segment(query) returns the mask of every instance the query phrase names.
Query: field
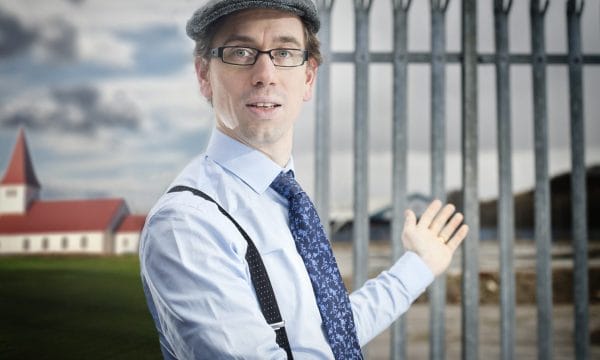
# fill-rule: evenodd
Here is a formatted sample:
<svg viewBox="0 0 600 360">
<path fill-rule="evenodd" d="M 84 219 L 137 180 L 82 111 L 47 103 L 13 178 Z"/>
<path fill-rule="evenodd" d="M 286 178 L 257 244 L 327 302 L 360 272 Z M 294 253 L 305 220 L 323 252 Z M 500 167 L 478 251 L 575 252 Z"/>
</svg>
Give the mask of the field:
<svg viewBox="0 0 600 360">
<path fill-rule="evenodd" d="M 120 257 L 103 257 L 38 256 L 34 257 L 0 257 L 0 359 L 161 359 L 157 336 L 145 302 L 139 276 L 139 264 L 136 256 Z M 519 242 L 515 248 L 515 269 L 517 274 L 516 353 L 518 359 L 536 359 L 536 338 L 535 275 L 535 249 L 529 244 Z M 553 317 L 555 359 L 569 359 L 573 357 L 573 314 L 569 246 L 560 245 L 553 248 L 554 304 Z M 485 243 L 481 248 L 480 259 L 481 263 L 480 350 L 481 358 L 498 358 L 500 346 L 499 332 L 500 324 L 498 304 L 497 246 Z M 446 338 L 448 359 L 460 358 L 460 286 L 459 265 L 456 260 L 449 272 L 448 283 Z M 591 358 L 600 358 L 600 244 L 592 243 L 590 247 L 590 314 Z M 407 315 L 408 325 L 409 359 L 428 359 L 428 306 L 422 297 Z M 389 266 L 390 247 L 372 243 L 369 252 L 369 265 L 372 276 Z M 348 244 L 333 244 L 342 274 L 347 282 L 351 283 L 352 250 Z M 385 331 L 370 344 L 367 359 L 372 360 L 389 359 L 389 331 Z"/>
<path fill-rule="evenodd" d="M 137 257 L 0 257 L 0 359 L 161 359 L 156 333 L 146 305 L 139 277 L 139 267 Z"/>
</svg>

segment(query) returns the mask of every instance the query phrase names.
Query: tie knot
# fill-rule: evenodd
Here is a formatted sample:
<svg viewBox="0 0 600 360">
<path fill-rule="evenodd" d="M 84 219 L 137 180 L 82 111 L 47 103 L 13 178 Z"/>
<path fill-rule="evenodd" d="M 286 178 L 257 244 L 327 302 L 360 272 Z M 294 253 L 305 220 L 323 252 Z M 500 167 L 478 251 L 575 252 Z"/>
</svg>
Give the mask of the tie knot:
<svg viewBox="0 0 600 360">
<path fill-rule="evenodd" d="M 295 179 L 292 170 L 287 172 L 281 172 L 270 185 L 276 192 L 290 201 L 296 195 L 304 191 L 303 190 Z"/>
</svg>

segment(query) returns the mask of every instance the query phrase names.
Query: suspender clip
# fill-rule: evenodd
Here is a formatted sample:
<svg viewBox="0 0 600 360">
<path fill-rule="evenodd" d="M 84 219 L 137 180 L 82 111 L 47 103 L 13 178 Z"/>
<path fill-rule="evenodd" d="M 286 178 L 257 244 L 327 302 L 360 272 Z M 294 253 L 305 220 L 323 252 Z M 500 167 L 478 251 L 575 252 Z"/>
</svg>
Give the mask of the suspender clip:
<svg viewBox="0 0 600 360">
<path fill-rule="evenodd" d="M 279 329 L 284 327 L 285 325 L 285 321 L 283 320 L 280 322 L 274 323 L 268 325 L 274 330 L 279 330 Z"/>
</svg>

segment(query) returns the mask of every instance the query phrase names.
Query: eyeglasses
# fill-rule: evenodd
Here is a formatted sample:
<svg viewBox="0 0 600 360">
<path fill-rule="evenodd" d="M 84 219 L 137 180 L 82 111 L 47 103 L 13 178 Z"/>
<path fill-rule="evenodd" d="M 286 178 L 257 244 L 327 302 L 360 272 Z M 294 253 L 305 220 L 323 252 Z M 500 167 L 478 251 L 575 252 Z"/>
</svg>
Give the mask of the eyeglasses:
<svg viewBox="0 0 600 360">
<path fill-rule="evenodd" d="M 308 50 L 297 49 L 279 48 L 262 51 L 254 48 L 235 46 L 225 46 L 211 49 L 211 56 L 220 58 L 224 63 L 233 65 L 248 66 L 255 64 L 260 54 L 268 54 L 274 65 L 278 67 L 295 67 L 303 65 L 308 59 Z"/>
</svg>

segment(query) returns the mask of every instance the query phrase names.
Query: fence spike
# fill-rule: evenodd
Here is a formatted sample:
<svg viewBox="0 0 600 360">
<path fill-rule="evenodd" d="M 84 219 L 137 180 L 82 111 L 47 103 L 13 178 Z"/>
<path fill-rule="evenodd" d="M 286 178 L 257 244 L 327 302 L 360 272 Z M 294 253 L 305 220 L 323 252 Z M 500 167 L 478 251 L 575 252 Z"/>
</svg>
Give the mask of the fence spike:
<svg viewBox="0 0 600 360">
<path fill-rule="evenodd" d="M 573 14 L 579 17 L 582 13 L 584 6 L 585 1 L 583 0 L 578 1 L 576 0 L 568 0 L 567 3 L 567 14 Z"/>
<path fill-rule="evenodd" d="M 550 1 L 551 0 L 546 0 L 542 9 L 540 12 L 540 14 L 544 16 L 546 13 L 549 7 Z"/>
<path fill-rule="evenodd" d="M 443 6 L 442 7 L 442 12 L 445 13 L 447 9 L 450 2 L 450 0 L 446 0 Z"/>
</svg>

